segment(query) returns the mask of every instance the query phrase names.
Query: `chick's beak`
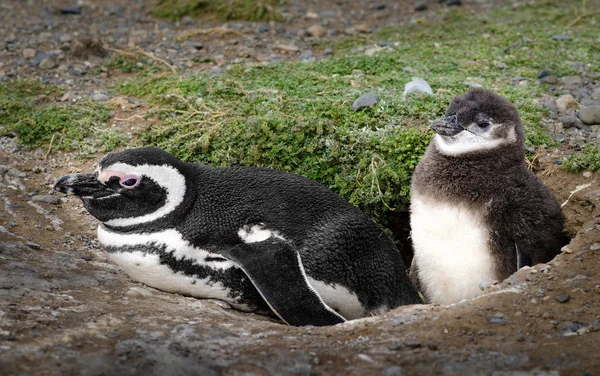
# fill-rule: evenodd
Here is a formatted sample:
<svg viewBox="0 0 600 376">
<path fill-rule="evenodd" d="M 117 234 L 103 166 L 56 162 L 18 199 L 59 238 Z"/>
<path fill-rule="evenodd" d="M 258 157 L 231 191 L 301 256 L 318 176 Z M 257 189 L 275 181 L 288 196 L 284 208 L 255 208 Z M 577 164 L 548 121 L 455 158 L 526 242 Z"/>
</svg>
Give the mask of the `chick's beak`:
<svg viewBox="0 0 600 376">
<path fill-rule="evenodd" d="M 463 131 L 464 129 L 458 122 L 456 114 L 448 117 L 440 119 L 435 120 L 431 123 L 430 128 L 438 134 L 451 137 L 456 135 Z"/>
<path fill-rule="evenodd" d="M 68 194 L 73 194 L 77 196 L 89 196 L 106 189 L 106 187 L 99 182 L 96 174 L 71 174 L 60 177 L 53 188 L 56 191 Z"/>
</svg>

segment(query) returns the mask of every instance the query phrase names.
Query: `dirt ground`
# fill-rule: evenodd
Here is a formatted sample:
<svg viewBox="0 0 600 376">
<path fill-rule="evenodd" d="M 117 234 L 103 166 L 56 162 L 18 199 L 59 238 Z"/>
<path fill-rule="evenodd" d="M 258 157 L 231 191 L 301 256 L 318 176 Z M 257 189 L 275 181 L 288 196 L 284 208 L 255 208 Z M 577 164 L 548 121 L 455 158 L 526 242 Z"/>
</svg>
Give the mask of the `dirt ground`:
<svg viewBox="0 0 600 376">
<path fill-rule="evenodd" d="M 550 263 L 522 269 L 503 282 L 488 288 L 483 296 L 448 307 L 433 305 L 401 307 L 379 317 L 357 320 L 330 327 L 288 327 L 268 317 L 231 310 L 226 304 L 161 292 L 131 280 L 108 260 L 96 242 L 96 223 L 83 209 L 79 200 L 53 195 L 51 188 L 58 177 L 65 173 L 93 170 L 94 160 L 82 161 L 62 152 L 46 156 L 44 151 L 19 149 L 11 139 L 4 138 L 0 152 L 0 351 L 0 373 L 8 375 L 324 375 L 335 374 L 358 375 L 466 374 L 499 375 L 600 375 L 600 188 L 598 172 L 566 173 L 552 162 L 568 149 L 539 150 L 534 169 L 562 204 L 571 243 Z M 60 59 L 51 74 L 36 66 L 16 63 L 21 47 L 0 56 L 0 69 L 18 76 L 40 76 L 83 95 L 109 83 L 113 77 L 64 79 Z M 406 22 L 414 15 L 412 2 L 381 1 L 390 11 L 402 5 L 410 7 L 404 18 L 394 11 L 375 13 L 367 2 L 358 3 L 354 17 L 330 22 L 331 38 L 342 37 L 345 29 L 365 22 L 372 29 L 391 22 Z M 8 1 L 1 6 L 25 17 L 34 5 L 45 15 L 0 28 L 6 38 L 15 33 L 18 44 L 28 39 L 20 35 L 26 28 L 60 21 L 51 6 L 65 6 L 58 2 Z M 306 12 L 338 11 L 346 2 L 291 3 L 286 12 L 300 16 L 286 27 L 298 45 L 303 45 L 297 30 L 307 26 Z M 144 23 L 148 1 L 120 2 L 105 2 L 120 8 L 124 18 L 140 14 L 135 27 L 173 39 L 178 33 Z M 99 1 L 81 2 L 97 14 L 100 22 L 112 14 Z M 228 56 L 227 44 L 217 40 L 206 43 L 216 53 Z M 249 46 L 254 57 L 272 54 L 266 41 L 263 47 Z M 484 1 L 465 4 L 483 10 L 493 3 Z M 258 24 L 242 24 L 241 28 L 257 32 Z M 199 64 L 186 69 L 208 70 L 213 68 Z M 147 110 L 142 106 L 131 111 L 137 115 Z M 132 116 L 115 110 L 115 118 Z M 299 58 L 278 53 L 277 59 Z M 145 126 L 142 119 L 129 126 Z M 48 43 L 66 43 L 49 37 Z M 432 12 L 442 5 L 432 2 Z M 325 52 L 314 50 L 315 57 Z"/>
</svg>

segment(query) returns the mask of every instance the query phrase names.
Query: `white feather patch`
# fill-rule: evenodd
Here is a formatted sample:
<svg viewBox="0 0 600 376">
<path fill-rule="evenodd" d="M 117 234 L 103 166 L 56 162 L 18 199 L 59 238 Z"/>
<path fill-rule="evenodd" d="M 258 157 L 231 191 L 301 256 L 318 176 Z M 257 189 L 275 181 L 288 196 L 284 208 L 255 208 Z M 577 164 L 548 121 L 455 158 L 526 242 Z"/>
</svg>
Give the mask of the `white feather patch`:
<svg viewBox="0 0 600 376">
<path fill-rule="evenodd" d="M 166 165 L 156 166 L 158 165 L 144 165 L 134 166 L 122 163 L 116 163 L 106 167 L 102 170 L 113 170 L 121 172 L 125 175 L 132 174 L 140 176 L 145 176 L 153 180 L 167 191 L 167 196 L 164 205 L 154 212 L 138 217 L 117 218 L 106 221 L 105 223 L 111 226 L 121 227 L 150 222 L 159 218 L 163 217 L 176 209 L 178 205 L 182 202 L 186 192 L 185 178 L 178 170 L 173 167 Z"/>
<path fill-rule="evenodd" d="M 125 234 L 117 233 L 110 231 L 102 225 L 98 227 L 98 239 L 101 245 L 108 247 L 141 246 L 159 246 L 163 245 L 166 246 L 166 252 L 173 252 L 173 256 L 178 259 L 184 258 L 192 260 L 198 264 L 210 267 L 214 269 L 224 270 L 233 267 L 234 263 L 230 261 L 206 261 L 206 257 L 222 257 L 222 255 L 209 252 L 200 248 L 195 247 L 185 240 L 181 234 L 174 229 L 170 229 L 153 233 Z"/>
<path fill-rule="evenodd" d="M 235 303 L 235 299 L 230 296 L 230 290 L 226 288 L 219 282 L 213 281 L 208 277 L 201 279 L 191 276 L 184 275 L 182 272 L 176 272 L 166 265 L 160 263 L 158 255 L 137 251 L 132 252 L 120 252 L 108 253 L 109 258 L 118 265 L 134 280 L 163 291 L 172 292 L 202 298 L 213 298 Z"/>
<path fill-rule="evenodd" d="M 265 241 L 271 237 L 275 237 L 282 240 L 286 240 L 277 231 L 268 229 L 262 223 L 257 225 L 251 225 L 253 226 L 246 225 L 239 229 L 237 234 L 244 243 L 252 243 Z"/>
<path fill-rule="evenodd" d="M 468 153 L 489 150 L 491 150 L 503 144 L 514 142 L 516 141 L 516 137 L 514 129 L 512 127 L 507 138 L 501 138 L 489 139 L 484 136 L 474 134 L 465 130 L 454 136 L 449 137 L 436 134 L 434 140 L 436 148 L 443 154 L 453 156 L 457 156 Z"/>
<path fill-rule="evenodd" d="M 360 318 L 366 316 L 366 311 L 359 301 L 358 296 L 346 288 L 338 284 L 329 284 L 315 279 L 307 275 L 307 281 L 327 305 L 341 314 L 345 319 L 350 320 Z"/>
<path fill-rule="evenodd" d="M 434 303 L 449 304 L 477 296 L 481 293 L 479 286 L 481 282 L 487 279 L 496 279 L 494 261 L 488 248 L 488 232 L 483 221 L 483 215 L 463 207 L 459 207 L 427 198 L 423 198 L 414 192 L 411 201 L 411 232 L 419 278 L 427 296 Z"/>
</svg>

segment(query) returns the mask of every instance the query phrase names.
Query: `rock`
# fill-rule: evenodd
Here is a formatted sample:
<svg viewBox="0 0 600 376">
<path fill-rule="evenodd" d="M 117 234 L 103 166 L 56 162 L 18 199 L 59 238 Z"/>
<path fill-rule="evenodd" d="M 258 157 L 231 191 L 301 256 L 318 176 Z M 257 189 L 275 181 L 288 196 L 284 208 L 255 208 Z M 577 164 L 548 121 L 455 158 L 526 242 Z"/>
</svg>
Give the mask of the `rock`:
<svg viewBox="0 0 600 376">
<path fill-rule="evenodd" d="M 550 75 L 550 72 L 547 70 L 543 70 L 538 73 L 538 79 L 543 79 L 545 77 Z"/>
<path fill-rule="evenodd" d="M 212 67 L 209 73 L 212 75 L 214 75 L 219 74 L 224 72 L 224 69 L 218 66 L 213 66 L 215 67 Z"/>
<path fill-rule="evenodd" d="M 312 62 L 316 61 L 316 60 L 312 52 L 312 50 L 306 50 L 300 54 L 299 58 L 301 62 Z"/>
<path fill-rule="evenodd" d="M 414 6 L 414 10 L 417 11 L 423 11 L 428 9 L 427 1 L 417 1 Z"/>
<path fill-rule="evenodd" d="M 352 106 L 352 110 L 355 111 L 355 112 L 365 108 L 370 107 L 374 105 L 378 102 L 378 97 L 376 94 L 372 93 L 368 93 L 363 95 L 355 100 Z"/>
<path fill-rule="evenodd" d="M 562 123 L 564 128 L 577 127 L 581 125 L 581 122 L 576 116 L 572 115 L 564 115 L 566 116 L 561 116 L 557 119 Z"/>
<path fill-rule="evenodd" d="M 76 39 L 72 41 L 70 51 L 73 56 L 83 58 L 89 58 L 90 56 L 105 57 L 107 53 L 103 45 L 102 41 L 97 39 L 83 38 L 81 39 Z"/>
<path fill-rule="evenodd" d="M 56 196 L 50 195 L 35 195 L 30 199 L 34 202 L 39 202 L 52 204 L 56 204 L 60 203 L 60 198 Z"/>
<path fill-rule="evenodd" d="M 501 312 L 497 312 L 489 318 L 490 323 L 494 324 L 505 325 L 507 322 L 506 316 L 502 313 Z"/>
<path fill-rule="evenodd" d="M 582 174 L 584 178 L 590 178 L 592 177 L 592 173 L 589 171 L 584 171 Z"/>
<path fill-rule="evenodd" d="M 66 102 L 64 101 L 75 101 L 79 98 L 78 97 L 75 93 L 71 91 L 67 91 L 60 99 L 60 101 Z"/>
<path fill-rule="evenodd" d="M 275 44 L 273 47 L 273 49 L 277 49 L 286 52 L 299 52 L 300 50 L 300 48 L 294 45 Z"/>
<path fill-rule="evenodd" d="M 93 92 L 92 99 L 93 101 L 102 102 L 107 101 L 109 98 L 108 93 L 104 90 L 96 90 Z"/>
<path fill-rule="evenodd" d="M 593 99 L 600 99 L 600 87 L 596 87 L 592 92 L 590 96 Z"/>
<path fill-rule="evenodd" d="M 571 94 L 566 94 L 559 97 L 556 101 L 556 107 L 559 113 L 566 113 L 570 110 L 577 110 L 579 107 L 579 105 L 575 99 Z"/>
<path fill-rule="evenodd" d="M 430 86 L 426 81 L 422 79 L 417 77 L 413 77 L 411 81 L 406 84 L 403 92 L 403 96 L 414 93 L 421 93 L 431 95 L 433 95 L 433 92 Z"/>
<path fill-rule="evenodd" d="M 600 124 L 600 105 L 591 105 L 593 106 L 588 106 L 580 108 L 578 115 L 579 119 L 585 124 L 590 125 Z"/>
<path fill-rule="evenodd" d="M 323 26 L 319 25 L 313 25 L 306 29 L 307 34 L 312 37 L 321 38 L 327 34 L 326 30 Z"/>
<path fill-rule="evenodd" d="M 29 48 L 25 48 L 22 52 L 23 58 L 27 59 L 31 59 L 35 57 L 37 52 L 35 49 Z"/>
<path fill-rule="evenodd" d="M 581 76 L 576 75 L 574 76 L 565 76 L 560 78 L 560 83 L 564 86 L 579 86 L 583 84 L 583 80 Z"/>
<path fill-rule="evenodd" d="M 555 34 L 557 35 L 552 35 L 552 37 L 551 38 L 555 40 L 569 40 L 572 38 L 568 35 L 562 34 Z"/>
<path fill-rule="evenodd" d="M 559 81 L 557 76 L 551 75 L 549 75 L 542 78 L 541 81 L 548 84 L 557 84 L 558 82 Z"/>
<path fill-rule="evenodd" d="M 590 246 L 590 250 L 595 251 L 596 251 L 600 250 L 600 242 L 597 242 L 595 243 Z"/>
<path fill-rule="evenodd" d="M 462 1 L 460 0 L 448 0 L 450 1 L 446 1 L 445 5 L 448 6 L 458 6 L 462 5 Z"/>
<path fill-rule="evenodd" d="M 132 287 L 126 293 L 127 297 L 139 298 L 143 298 L 150 297 L 154 294 L 148 290 L 140 287 Z"/>
<path fill-rule="evenodd" d="M 24 244 L 27 246 L 35 250 L 40 250 L 41 248 L 41 246 L 36 243 L 29 241 L 28 241 Z"/>
<path fill-rule="evenodd" d="M 383 374 L 385 376 L 402 376 L 405 374 L 404 373 L 403 369 L 399 366 L 393 366 L 388 368 L 383 372 Z"/>
<path fill-rule="evenodd" d="M 354 25 L 354 29 L 360 33 L 370 33 L 371 31 L 370 27 L 366 24 L 359 24 L 355 26 Z"/>
<path fill-rule="evenodd" d="M 417 340 L 413 338 L 407 338 L 403 343 L 405 347 L 413 349 L 419 348 L 421 347 L 421 343 Z"/>
<path fill-rule="evenodd" d="M 493 63 L 494 66 L 499 69 L 506 69 L 509 67 L 503 62 L 494 60 Z"/>
<path fill-rule="evenodd" d="M 318 19 L 319 17 L 319 15 L 317 13 L 313 12 L 307 12 L 305 16 L 306 19 Z"/>
<path fill-rule="evenodd" d="M 72 6 L 74 7 L 57 8 L 60 14 L 65 15 L 80 15 L 82 11 L 82 10 L 81 6 Z"/>
<path fill-rule="evenodd" d="M 570 297 L 570 295 L 566 293 L 558 295 L 555 297 L 557 301 L 561 302 L 559 303 L 564 303 L 569 301 Z"/>
<path fill-rule="evenodd" d="M 417 74 L 418 72 L 417 70 L 411 67 L 403 67 L 402 69 L 403 73 L 412 74 Z"/>
<path fill-rule="evenodd" d="M 45 57 L 40 61 L 39 66 L 42 69 L 47 70 L 56 67 L 56 64 L 53 59 L 49 57 Z"/>
</svg>

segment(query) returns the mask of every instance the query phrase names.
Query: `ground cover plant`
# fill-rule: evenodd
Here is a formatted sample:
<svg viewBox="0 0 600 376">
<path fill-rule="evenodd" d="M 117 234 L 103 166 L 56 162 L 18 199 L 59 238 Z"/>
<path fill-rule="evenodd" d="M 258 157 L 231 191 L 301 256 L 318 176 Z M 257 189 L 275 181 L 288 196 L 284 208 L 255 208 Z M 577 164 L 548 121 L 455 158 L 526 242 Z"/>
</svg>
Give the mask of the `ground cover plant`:
<svg viewBox="0 0 600 376">
<path fill-rule="evenodd" d="M 389 224 L 390 216 L 406 210 L 409 200 L 410 177 L 431 138 L 428 123 L 442 115 L 453 97 L 466 91 L 469 85 L 478 84 L 504 95 L 517 106 L 526 130 L 528 147 L 555 144 L 539 123 L 545 111 L 534 99 L 552 90 L 536 78 L 541 70 L 547 70 L 558 76 L 577 74 L 570 61 L 587 62 L 590 70 L 600 70 L 600 48 L 596 29 L 589 27 L 576 4 L 553 1 L 537 1 L 526 5 L 509 6 L 488 15 L 475 17 L 463 9 L 445 9 L 436 23 L 418 22 L 408 27 L 386 29 L 374 34 L 352 38 L 335 44 L 333 58 L 309 63 L 279 63 L 264 67 L 237 66 L 219 75 L 171 73 L 165 70 L 157 76 L 144 69 L 138 77 L 116 83 L 112 92 L 143 99 L 151 108 L 147 115 L 161 121 L 137 134 L 137 145 L 156 145 L 186 160 L 220 166 L 247 165 L 275 168 L 300 174 L 318 181 L 339 193 L 382 224 Z M 46 124 L 77 124 L 83 112 L 93 124 L 105 121 L 107 114 L 100 107 L 86 103 L 67 107 L 75 116 L 54 119 L 52 112 L 66 109 L 47 100 L 26 109 L 48 119 L 25 123 L 21 119 L 29 119 L 9 104 L 17 99 L 3 98 L 2 110 L 15 120 L 8 122 L 24 143 L 46 146 L 57 131 L 63 136 L 62 148 L 80 141 L 81 132 Z M 403 87 L 414 75 L 426 79 L 435 94 L 403 97 Z M 375 106 L 356 112 L 351 109 L 352 102 L 361 95 L 369 92 L 377 93 L 379 100 Z M 4 94 L 13 90 L 6 84 L 0 84 Z M 568 38 L 552 38 L 568 33 Z M 135 65 L 125 65 L 135 72 Z"/>
</svg>

